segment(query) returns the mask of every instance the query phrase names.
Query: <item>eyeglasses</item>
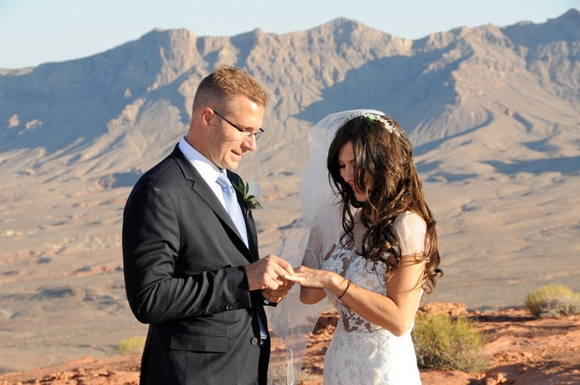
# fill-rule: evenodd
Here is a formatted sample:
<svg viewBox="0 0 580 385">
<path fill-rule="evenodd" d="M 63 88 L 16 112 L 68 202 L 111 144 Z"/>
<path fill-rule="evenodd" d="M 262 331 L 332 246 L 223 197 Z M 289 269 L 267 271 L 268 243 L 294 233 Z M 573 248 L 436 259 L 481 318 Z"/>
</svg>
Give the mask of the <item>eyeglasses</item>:
<svg viewBox="0 0 580 385">
<path fill-rule="evenodd" d="M 226 118 L 221 114 L 214 110 L 211 110 L 218 116 L 237 130 L 239 131 L 241 136 L 245 138 L 249 138 L 249 137 L 253 136 L 256 141 L 257 141 L 260 136 L 264 133 L 264 130 L 261 128 L 258 129 L 253 131 L 247 130 L 240 128 L 235 124 Z"/>
</svg>

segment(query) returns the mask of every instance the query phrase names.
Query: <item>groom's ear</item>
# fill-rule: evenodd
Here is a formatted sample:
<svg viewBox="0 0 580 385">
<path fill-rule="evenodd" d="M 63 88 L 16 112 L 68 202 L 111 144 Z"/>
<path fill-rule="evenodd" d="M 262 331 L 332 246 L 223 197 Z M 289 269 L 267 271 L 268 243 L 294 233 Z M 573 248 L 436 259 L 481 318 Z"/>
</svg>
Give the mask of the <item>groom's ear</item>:
<svg viewBox="0 0 580 385">
<path fill-rule="evenodd" d="M 199 119 L 201 120 L 201 124 L 204 126 L 209 127 L 211 124 L 212 119 L 215 117 L 215 112 L 214 114 L 213 110 L 208 107 L 204 109 L 199 113 Z"/>
</svg>

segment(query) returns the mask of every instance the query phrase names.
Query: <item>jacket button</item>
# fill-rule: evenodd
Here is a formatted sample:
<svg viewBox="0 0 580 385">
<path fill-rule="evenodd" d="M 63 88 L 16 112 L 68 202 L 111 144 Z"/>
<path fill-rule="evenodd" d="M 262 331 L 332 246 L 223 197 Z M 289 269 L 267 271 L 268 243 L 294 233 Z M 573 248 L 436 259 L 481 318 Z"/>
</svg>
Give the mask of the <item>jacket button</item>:
<svg viewBox="0 0 580 385">
<path fill-rule="evenodd" d="M 254 337 L 253 339 L 252 337 L 250 341 L 252 345 L 257 345 L 258 343 L 258 338 Z"/>
</svg>

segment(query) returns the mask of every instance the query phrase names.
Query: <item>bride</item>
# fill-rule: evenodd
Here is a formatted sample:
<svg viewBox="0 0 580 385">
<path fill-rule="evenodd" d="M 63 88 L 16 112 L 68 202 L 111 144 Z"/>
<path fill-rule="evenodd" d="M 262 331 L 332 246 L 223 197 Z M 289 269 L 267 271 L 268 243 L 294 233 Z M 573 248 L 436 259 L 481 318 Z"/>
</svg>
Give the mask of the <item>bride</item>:
<svg viewBox="0 0 580 385">
<path fill-rule="evenodd" d="M 431 293 L 441 272 L 438 267 L 440 261 L 434 219 L 425 201 L 422 186 L 413 162 L 412 145 L 397 122 L 381 112 L 372 110 L 354 110 L 328 115 L 311 130 L 311 157 L 305 172 L 302 191 L 304 216 L 311 229 L 302 265 L 288 279 L 300 283 L 300 300 L 307 304 L 315 304 L 327 297 L 340 315 L 337 327 L 327 351 L 324 363 L 324 384 L 421 384 L 411 333 L 414 320 L 423 292 Z"/>
</svg>

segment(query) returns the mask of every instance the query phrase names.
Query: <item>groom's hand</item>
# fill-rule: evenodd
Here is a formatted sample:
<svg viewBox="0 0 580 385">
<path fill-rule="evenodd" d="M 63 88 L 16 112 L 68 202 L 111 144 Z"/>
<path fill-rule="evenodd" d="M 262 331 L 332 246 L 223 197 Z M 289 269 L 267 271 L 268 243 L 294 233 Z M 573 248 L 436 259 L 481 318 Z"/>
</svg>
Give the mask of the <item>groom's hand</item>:
<svg viewBox="0 0 580 385">
<path fill-rule="evenodd" d="M 284 299 L 287 295 L 290 290 L 293 286 L 295 282 L 287 281 L 276 290 L 264 289 L 261 291 L 264 298 L 264 304 L 273 303 L 278 303 Z"/>
<path fill-rule="evenodd" d="M 294 275 L 294 271 L 291 265 L 286 261 L 274 255 L 269 255 L 257 261 L 245 266 L 249 289 L 250 291 L 257 290 L 270 290 L 273 294 L 287 292 L 291 287 L 295 283 L 283 277 Z M 270 297 L 280 297 L 280 295 L 273 295 Z"/>
</svg>

